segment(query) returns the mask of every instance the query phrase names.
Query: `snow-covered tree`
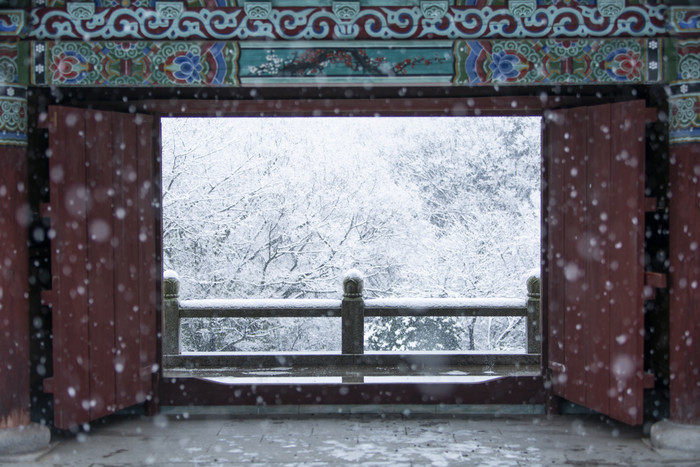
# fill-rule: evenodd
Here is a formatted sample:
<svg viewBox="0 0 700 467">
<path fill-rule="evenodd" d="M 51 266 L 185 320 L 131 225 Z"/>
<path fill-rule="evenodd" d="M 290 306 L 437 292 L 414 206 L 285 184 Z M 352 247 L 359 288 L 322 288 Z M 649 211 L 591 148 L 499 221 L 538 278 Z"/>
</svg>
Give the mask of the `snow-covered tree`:
<svg viewBox="0 0 700 467">
<path fill-rule="evenodd" d="M 364 272 L 366 297 L 454 297 L 521 296 L 525 293 L 524 274 L 539 264 L 539 124 L 536 119 L 394 118 L 306 118 L 286 119 L 239 118 L 233 119 L 163 119 L 163 226 L 165 267 L 180 273 L 182 298 L 339 298 L 343 272 L 353 267 Z M 312 324 L 310 320 L 198 320 L 190 320 L 183 325 L 183 341 L 190 350 L 315 350 L 339 348 L 339 328 L 331 320 Z M 515 318 L 485 319 L 437 318 L 420 322 L 413 318 L 367 321 L 368 349 L 509 348 L 524 340 L 524 327 Z"/>
</svg>

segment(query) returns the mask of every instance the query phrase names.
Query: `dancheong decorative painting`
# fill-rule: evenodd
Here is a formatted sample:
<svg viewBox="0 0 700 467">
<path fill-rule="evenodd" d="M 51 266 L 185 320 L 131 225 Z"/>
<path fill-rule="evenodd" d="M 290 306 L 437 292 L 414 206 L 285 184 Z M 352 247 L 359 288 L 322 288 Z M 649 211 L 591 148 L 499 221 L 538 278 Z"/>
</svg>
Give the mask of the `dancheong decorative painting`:
<svg viewBox="0 0 700 467">
<path fill-rule="evenodd" d="M 34 0 L 32 9 L 0 9 L 0 117 L 3 142 L 23 145 L 27 86 L 231 87 L 352 85 L 441 86 L 528 86 L 668 83 L 672 92 L 669 102 L 671 139 L 687 141 L 697 138 L 700 68 L 697 38 L 700 34 L 700 8 L 634 0 L 425 0 L 408 3 L 395 0 L 335 1 L 273 1 L 191 0 L 184 2 L 143 0 L 104 0 L 72 2 L 61 0 Z"/>
</svg>

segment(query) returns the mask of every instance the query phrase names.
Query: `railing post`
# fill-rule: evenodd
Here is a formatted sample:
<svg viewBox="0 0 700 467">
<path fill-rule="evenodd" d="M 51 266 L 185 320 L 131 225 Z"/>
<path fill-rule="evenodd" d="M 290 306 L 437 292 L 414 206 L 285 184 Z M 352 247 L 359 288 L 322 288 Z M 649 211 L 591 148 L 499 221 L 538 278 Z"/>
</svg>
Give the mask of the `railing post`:
<svg viewBox="0 0 700 467">
<path fill-rule="evenodd" d="M 180 330 L 179 307 L 178 301 L 179 293 L 179 277 L 175 271 L 169 270 L 164 272 L 163 293 L 163 341 L 162 343 L 163 355 L 180 355 Z"/>
<path fill-rule="evenodd" d="M 347 272 L 343 281 L 343 286 L 344 294 L 341 307 L 342 331 L 342 354 L 364 354 L 364 302 L 362 296 L 364 281 L 362 274 L 353 268 Z"/>
<path fill-rule="evenodd" d="M 528 298 L 527 303 L 527 352 L 530 354 L 537 354 L 541 353 L 541 343 L 542 339 L 541 335 L 540 302 L 540 279 L 536 276 L 530 276 L 527 281 Z"/>
</svg>

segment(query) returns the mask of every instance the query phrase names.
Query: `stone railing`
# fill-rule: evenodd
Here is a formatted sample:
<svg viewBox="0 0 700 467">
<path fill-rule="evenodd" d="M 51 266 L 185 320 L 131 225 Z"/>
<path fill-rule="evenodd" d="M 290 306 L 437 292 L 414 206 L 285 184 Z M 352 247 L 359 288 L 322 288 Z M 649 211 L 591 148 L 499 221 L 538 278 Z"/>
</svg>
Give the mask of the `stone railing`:
<svg viewBox="0 0 700 467">
<path fill-rule="evenodd" d="M 497 365 L 539 365 L 541 348 L 540 301 L 540 279 L 534 275 L 527 280 L 528 299 L 363 299 L 363 277 L 359 271 L 350 270 L 343 280 L 343 300 L 313 299 L 287 299 L 179 300 L 179 278 L 173 271 L 166 272 L 164 279 L 164 316 L 163 357 L 165 368 L 206 369 L 229 368 L 266 368 L 284 366 L 400 366 L 410 362 L 410 367 Z M 364 318 L 369 317 L 403 317 L 526 317 L 527 348 L 525 353 L 492 352 L 488 353 L 462 352 L 364 352 Z M 341 319 L 342 339 L 341 352 L 323 354 L 291 352 L 222 353 L 190 353 L 182 355 L 180 349 L 180 320 L 184 318 L 291 318 L 329 317 Z"/>
</svg>

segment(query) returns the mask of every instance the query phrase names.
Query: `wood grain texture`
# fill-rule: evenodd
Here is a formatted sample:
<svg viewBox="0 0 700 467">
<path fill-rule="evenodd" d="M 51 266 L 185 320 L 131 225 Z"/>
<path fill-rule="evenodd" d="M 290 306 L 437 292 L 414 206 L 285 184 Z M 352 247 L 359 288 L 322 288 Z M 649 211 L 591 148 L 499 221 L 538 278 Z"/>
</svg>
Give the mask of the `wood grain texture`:
<svg viewBox="0 0 700 467">
<path fill-rule="evenodd" d="M 549 352 L 549 367 L 552 372 L 554 394 L 630 424 L 642 424 L 644 376 L 643 345 L 644 237 L 644 103 L 639 100 L 625 103 L 561 110 L 549 124 L 548 205 L 545 211 L 548 221 L 548 260 L 547 305 Z"/>
<path fill-rule="evenodd" d="M 54 401 L 56 426 L 63 428 L 78 425 L 89 419 L 90 399 L 89 352 L 89 319 L 87 303 L 87 200 L 85 153 L 85 133 L 84 114 L 82 110 L 57 107 L 50 107 L 49 112 L 56 126 L 54 138 L 50 139 L 51 158 L 50 163 L 50 187 L 52 203 L 52 229 L 55 233 L 52 243 L 52 275 L 57 276 L 59 290 L 53 311 L 54 371 L 55 388 Z"/>
<path fill-rule="evenodd" d="M 610 280 L 611 271 L 608 262 L 611 243 L 608 239 L 608 230 L 612 200 L 610 196 L 611 169 L 610 164 L 610 145 L 606 144 L 610 137 L 610 105 L 589 108 L 587 123 L 588 140 L 587 145 L 587 154 L 597 155 L 590 158 L 586 181 L 588 192 L 586 204 L 587 210 L 587 224 L 590 226 L 584 247 L 587 260 L 587 275 L 593 283 L 588 295 L 589 311 L 587 318 L 586 355 L 586 389 L 587 399 L 592 409 L 604 413 L 609 413 L 610 396 L 599 388 L 610 388 L 610 345 L 611 309 L 609 296 L 610 292 L 605 286 Z"/>
<path fill-rule="evenodd" d="M 670 304 L 670 379 L 671 420 L 678 423 L 700 425 L 700 252 L 700 144 L 674 145 L 671 150 L 670 189 L 671 194 L 670 215 Z"/>
<path fill-rule="evenodd" d="M 50 213 L 55 236 L 52 245 L 52 292 L 45 295 L 53 304 L 55 425 L 60 428 L 71 428 L 146 400 L 152 393 L 151 370 L 155 363 L 156 342 L 155 315 L 156 300 L 155 259 L 155 211 L 145 207 L 153 204 L 153 190 L 148 188 L 140 195 L 139 188 L 153 186 L 151 126 L 153 122 L 150 117 L 110 112 L 54 107 L 49 110 L 55 113 L 50 130 L 51 209 Z"/>
<path fill-rule="evenodd" d="M 86 134 L 88 186 L 91 203 L 90 216 L 88 223 L 89 285 L 88 301 L 90 320 L 90 360 L 91 394 L 92 399 L 90 418 L 94 419 L 113 413 L 115 409 L 115 381 L 114 360 L 115 338 L 113 307 L 104 305 L 114 302 L 114 256 L 111 241 L 114 228 L 113 201 L 113 166 L 111 158 L 104 156 L 112 153 L 113 147 L 111 114 L 103 112 L 86 112 Z"/>
<path fill-rule="evenodd" d="M 27 157 L 25 148 L 4 147 L 0 156 L 0 318 L 0 399 L 0 429 L 11 428 L 28 424 L 30 420 L 29 409 L 30 405 L 29 326 L 28 278 L 27 217 Z"/>
</svg>

